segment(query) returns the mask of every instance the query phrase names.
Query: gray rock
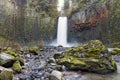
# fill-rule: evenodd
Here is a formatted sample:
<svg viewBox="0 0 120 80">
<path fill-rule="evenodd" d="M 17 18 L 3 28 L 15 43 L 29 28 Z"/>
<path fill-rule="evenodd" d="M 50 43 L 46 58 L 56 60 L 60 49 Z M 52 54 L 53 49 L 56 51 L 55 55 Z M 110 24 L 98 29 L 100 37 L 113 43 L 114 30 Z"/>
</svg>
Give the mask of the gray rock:
<svg viewBox="0 0 120 80">
<path fill-rule="evenodd" d="M 15 61 L 15 57 L 11 55 L 5 53 L 1 53 L 0 56 L 0 65 L 6 67 L 12 67 L 12 66 Z"/>
</svg>

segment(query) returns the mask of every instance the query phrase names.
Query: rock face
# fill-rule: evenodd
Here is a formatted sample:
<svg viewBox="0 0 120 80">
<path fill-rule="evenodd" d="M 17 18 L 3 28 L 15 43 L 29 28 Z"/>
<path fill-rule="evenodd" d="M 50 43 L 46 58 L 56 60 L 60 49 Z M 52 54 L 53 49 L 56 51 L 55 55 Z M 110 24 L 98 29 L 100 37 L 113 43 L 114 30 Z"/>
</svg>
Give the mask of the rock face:
<svg viewBox="0 0 120 80">
<path fill-rule="evenodd" d="M 77 2 L 75 2 L 76 4 L 80 6 L 81 4 L 81 7 L 78 7 L 77 10 L 73 11 L 71 15 L 68 16 L 68 27 L 69 25 L 68 32 L 69 40 L 71 43 L 74 39 L 76 41 L 77 39 L 77 42 L 85 42 L 90 40 L 97 39 L 101 40 L 105 42 L 107 42 L 107 38 L 106 40 L 107 35 L 109 35 L 107 31 L 108 30 L 107 25 L 108 24 L 106 24 L 108 20 L 107 21 L 108 12 L 109 8 L 108 10 L 108 5 L 111 4 L 112 3 L 108 3 L 112 1 L 112 0 L 108 2 L 106 1 L 107 2 L 103 2 L 106 0 L 87 0 L 87 2 L 81 2 L 85 0 L 77 0 Z M 107 5 L 105 4 L 109 4 Z"/>
<path fill-rule="evenodd" d="M 59 59 L 58 56 L 56 60 L 59 65 L 63 65 L 70 70 L 81 70 L 85 71 L 98 73 L 103 74 L 104 74 L 116 71 L 117 69 L 115 61 L 112 59 L 111 55 L 108 51 L 106 47 L 98 40 L 91 40 L 90 42 L 74 48 L 71 48 L 71 49 L 64 52 L 59 56 Z"/>
</svg>

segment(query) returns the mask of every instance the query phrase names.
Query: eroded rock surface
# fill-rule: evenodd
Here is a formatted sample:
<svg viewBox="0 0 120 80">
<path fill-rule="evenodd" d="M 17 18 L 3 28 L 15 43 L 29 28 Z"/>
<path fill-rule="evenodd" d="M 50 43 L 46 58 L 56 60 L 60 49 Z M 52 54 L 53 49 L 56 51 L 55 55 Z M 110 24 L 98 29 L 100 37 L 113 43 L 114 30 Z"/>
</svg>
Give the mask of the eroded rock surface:
<svg viewBox="0 0 120 80">
<path fill-rule="evenodd" d="M 104 74 L 113 72 L 117 70 L 116 64 L 114 60 L 112 59 L 111 54 L 110 54 L 105 46 L 106 45 L 103 45 L 101 41 L 97 40 L 93 40 L 89 42 L 80 46 L 73 48 L 72 48 L 68 50 L 63 52 L 56 60 L 58 64 L 66 66 L 69 70 L 82 70 L 92 72 Z"/>
</svg>

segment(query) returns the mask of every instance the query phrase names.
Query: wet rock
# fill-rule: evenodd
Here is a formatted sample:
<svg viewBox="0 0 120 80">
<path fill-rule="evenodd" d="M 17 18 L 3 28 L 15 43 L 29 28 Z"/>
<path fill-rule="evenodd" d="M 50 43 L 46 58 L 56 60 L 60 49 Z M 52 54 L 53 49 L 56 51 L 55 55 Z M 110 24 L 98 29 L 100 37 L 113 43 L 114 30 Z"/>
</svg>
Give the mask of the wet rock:
<svg viewBox="0 0 120 80">
<path fill-rule="evenodd" d="M 12 66 L 15 61 L 15 57 L 9 54 L 3 53 L 1 53 L 0 56 L 0 65 L 6 67 L 12 67 Z"/>
<path fill-rule="evenodd" d="M 73 48 L 72 48 L 63 52 L 59 57 L 57 57 L 58 59 L 56 60 L 59 65 L 63 65 L 70 70 L 83 70 L 85 71 L 99 73 L 104 74 L 112 72 L 117 70 L 116 64 L 114 60 L 112 59 L 111 55 L 108 51 L 106 47 L 103 45 L 101 41 L 97 40 L 93 40 L 89 42 L 90 43 L 84 44 L 83 45 Z"/>
<path fill-rule="evenodd" d="M 5 68 L 0 66 L 0 80 L 13 80 L 13 71 L 10 69 Z"/>
<path fill-rule="evenodd" d="M 55 70 L 53 71 L 52 72 L 49 77 L 49 80 L 64 80 L 63 75 L 61 72 Z"/>
</svg>

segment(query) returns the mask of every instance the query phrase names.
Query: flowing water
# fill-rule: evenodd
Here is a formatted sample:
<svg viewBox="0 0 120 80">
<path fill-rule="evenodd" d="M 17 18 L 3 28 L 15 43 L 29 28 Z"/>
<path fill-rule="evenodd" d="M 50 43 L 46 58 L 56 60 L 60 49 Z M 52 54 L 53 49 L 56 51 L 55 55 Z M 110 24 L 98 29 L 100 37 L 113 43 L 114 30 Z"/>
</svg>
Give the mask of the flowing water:
<svg viewBox="0 0 120 80">
<path fill-rule="evenodd" d="M 57 36 L 57 45 L 67 46 L 67 17 L 59 17 L 58 22 Z"/>
<path fill-rule="evenodd" d="M 58 19 L 57 32 L 57 41 L 52 43 L 53 46 L 59 46 L 60 45 L 64 47 L 70 47 L 70 46 L 67 42 L 67 30 L 68 32 L 67 27 L 68 27 L 67 22 L 67 17 L 66 16 L 60 16 Z M 62 13 L 60 14 L 62 15 L 64 12 L 64 0 L 58 0 L 57 8 L 58 12 Z M 71 0 L 70 0 L 69 4 L 70 2 L 70 7 L 71 5 Z"/>
<path fill-rule="evenodd" d="M 64 10 L 64 0 L 58 0 L 57 8 L 58 12 L 61 12 L 61 14 Z"/>
</svg>

